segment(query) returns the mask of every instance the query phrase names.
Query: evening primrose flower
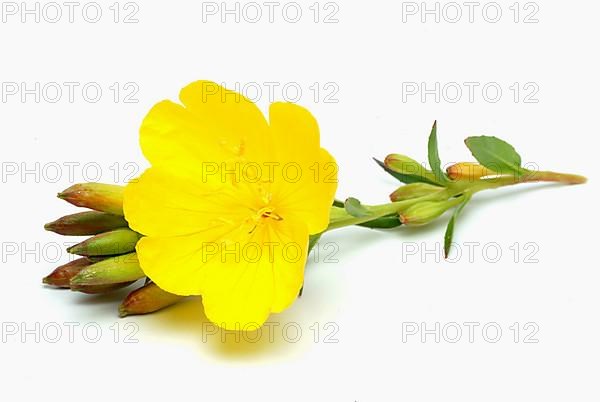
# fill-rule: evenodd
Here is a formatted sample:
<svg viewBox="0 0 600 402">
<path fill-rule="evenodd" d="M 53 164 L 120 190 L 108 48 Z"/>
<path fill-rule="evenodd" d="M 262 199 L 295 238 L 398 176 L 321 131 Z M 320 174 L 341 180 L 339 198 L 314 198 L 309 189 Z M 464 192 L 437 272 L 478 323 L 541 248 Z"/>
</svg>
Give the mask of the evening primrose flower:
<svg viewBox="0 0 600 402">
<path fill-rule="evenodd" d="M 291 103 L 272 103 L 267 121 L 256 105 L 241 95 L 208 81 L 197 81 L 182 89 L 180 93 L 181 104 L 165 101 L 156 104 L 144 119 L 140 131 L 140 142 L 143 153 L 152 165 L 141 177 L 127 185 L 124 195 L 124 213 L 131 229 L 144 235 L 136 247 L 138 259 L 145 274 L 162 289 L 177 296 L 202 295 L 206 315 L 214 323 L 228 329 L 242 329 L 249 324 L 262 325 L 270 314 L 283 311 L 295 300 L 302 286 L 309 236 L 326 230 L 337 183 L 337 167 L 331 155 L 320 147 L 318 123 L 306 109 Z"/>
</svg>

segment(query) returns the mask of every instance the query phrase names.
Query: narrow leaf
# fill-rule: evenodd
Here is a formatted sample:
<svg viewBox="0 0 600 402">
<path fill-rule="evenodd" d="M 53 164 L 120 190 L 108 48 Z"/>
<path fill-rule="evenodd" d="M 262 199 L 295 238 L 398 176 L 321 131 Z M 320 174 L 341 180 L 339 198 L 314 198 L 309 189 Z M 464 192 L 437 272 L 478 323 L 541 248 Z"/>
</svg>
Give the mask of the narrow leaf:
<svg viewBox="0 0 600 402">
<path fill-rule="evenodd" d="M 385 163 L 375 158 L 372 159 L 384 170 L 389 174 L 401 182 L 406 184 L 417 183 L 426 183 L 438 186 L 440 186 L 440 184 L 428 179 L 425 177 L 416 175 L 404 174 L 396 172 L 388 168 Z"/>
<path fill-rule="evenodd" d="M 509 174 L 513 174 L 520 176 L 526 172 L 521 166 L 521 157 L 515 150 L 513 146 L 502 140 L 495 137 L 487 136 L 478 136 L 476 137 L 470 137 L 465 140 L 465 143 L 475 158 L 480 164 L 497 173 L 505 175 Z"/>
<path fill-rule="evenodd" d="M 455 224 L 457 218 L 464 208 L 469 201 L 471 197 L 467 197 L 454 211 L 452 216 L 449 222 L 445 233 L 444 240 L 444 254 L 445 258 L 448 258 L 449 253 L 452 242 Z"/>
<path fill-rule="evenodd" d="M 430 167 L 434 174 L 437 180 L 442 182 L 446 181 L 446 177 L 445 173 L 441 170 L 441 161 L 439 155 L 438 149 L 437 134 L 437 121 L 435 121 L 432 128 L 428 141 L 428 158 Z"/>
<path fill-rule="evenodd" d="M 391 214 L 357 225 L 360 226 L 365 227 L 373 229 L 391 229 L 402 225 L 398 214 Z"/>
</svg>

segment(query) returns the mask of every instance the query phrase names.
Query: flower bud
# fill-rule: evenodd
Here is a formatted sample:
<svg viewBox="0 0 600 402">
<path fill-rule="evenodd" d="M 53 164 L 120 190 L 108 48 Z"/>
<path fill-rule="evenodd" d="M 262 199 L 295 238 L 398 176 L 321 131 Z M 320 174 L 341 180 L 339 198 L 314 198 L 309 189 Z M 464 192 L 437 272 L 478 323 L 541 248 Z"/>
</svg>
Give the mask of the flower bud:
<svg viewBox="0 0 600 402">
<path fill-rule="evenodd" d="M 462 163 L 457 163 L 447 168 L 447 174 L 450 179 L 455 180 L 476 180 L 483 177 L 498 174 L 491 170 L 477 163 L 469 162 L 460 162 Z"/>
<path fill-rule="evenodd" d="M 140 266 L 136 253 L 132 253 L 105 259 L 88 266 L 79 272 L 76 276 L 71 279 L 70 284 L 71 288 L 75 288 L 87 285 L 97 285 L 118 284 L 138 280 L 145 276 Z"/>
<path fill-rule="evenodd" d="M 118 283 L 114 284 L 98 285 L 71 285 L 71 290 L 87 294 L 102 294 L 111 292 L 129 286 L 136 281 L 129 281 L 131 282 Z"/>
<path fill-rule="evenodd" d="M 74 254 L 85 256 L 97 256 L 116 255 L 128 253 L 134 251 L 138 241 L 142 236 L 138 233 L 127 228 L 122 228 L 99 234 L 68 248 L 67 252 Z"/>
<path fill-rule="evenodd" d="M 123 215 L 123 198 L 124 186 L 98 183 L 83 183 L 73 185 L 57 195 L 58 197 L 76 206 L 88 208 L 117 215 Z"/>
<path fill-rule="evenodd" d="M 411 183 L 401 186 L 397 190 L 390 194 L 390 198 L 393 202 L 417 198 L 428 195 L 436 193 L 443 190 L 445 188 L 425 183 Z"/>
<path fill-rule="evenodd" d="M 130 315 L 146 314 L 154 312 L 176 303 L 184 298 L 184 296 L 180 296 L 169 293 L 161 289 L 155 283 L 149 283 L 144 286 L 130 293 L 121 304 L 119 308 L 119 316 L 124 317 Z"/>
<path fill-rule="evenodd" d="M 401 175 L 406 176 L 413 179 L 411 181 L 407 181 L 407 183 L 424 181 L 432 183 L 436 183 L 438 181 L 433 172 L 427 169 L 421 164 L 414 160 L 406 156 L 398 154 L 390 154 L 385 158 L 384 165 L 390 170 Z"/>
<path fill-rule="evenodd" d="M 452 207 L 455 203 L 448 201 L 423 201 L 408 207 L 405 211 L 400 214 L 400 220 L 404 225 L 413 226 L 425 225 L 443 214 L 448 209 Z"/>
<path fill-rule="evenodd" d="M 64 216 L 43 226 L 45 229 L 62 235 L 71 235 L 75 236 L 88 235 L 93 235 L 128 226 L 127 222 L 123 216 L 115 215 L 103 212 L 93 211 L 83 212 Z"/>
<path fill-rule="evenodd" d="M 94 263 L 88 259 L 84 257 L 85 258 L 79 258 L 68 263 L 60 266 L 47 276 L 43 278 L 43 283 L 45 284 L 62 288 L 70 288 L 70 280 L 75 276 L 83 269 L 88 266 Z"/>
<path fill-rule="evenodd" d="M 93 263 L 99 262 L 105 259 L 115 257 L 113 256 L 87 256 L 85 257 Z"/>
</svg>

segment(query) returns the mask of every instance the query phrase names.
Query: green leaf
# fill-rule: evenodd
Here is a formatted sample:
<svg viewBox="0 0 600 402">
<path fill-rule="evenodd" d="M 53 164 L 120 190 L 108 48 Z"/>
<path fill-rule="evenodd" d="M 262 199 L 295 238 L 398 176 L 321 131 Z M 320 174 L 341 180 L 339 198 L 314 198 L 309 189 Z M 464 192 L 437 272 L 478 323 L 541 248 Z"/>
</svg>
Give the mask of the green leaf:
<svg viewBox="0 0 600 402">
<path fill-rule="evenodd" d="M 447 177 L 441 168 L 441 161 L 439 155 L 438 149 L 437 134 L 437 121 L 435 121 L 432 128 L 428 141 L 428 156 L 429 164 L 435 176 L 439 181 L 443 182 L 447 181 Z"/>
<path fill-rule="evenodd" d="M 444 254 L 445 258 L 448 258 L 453 236 L 455 224 L 457 218 L 471 198 L 467 197 L 455 210 L 449 222 L 445 233 L 444 240 Z"/>
<path fill-rule="evenodd" d="M 371 221 L 365 222 L 357 225 L 360 226 L 365 227 L 373 229 L 389 229 L 397 227 L 402 225 L 399 216 L 395 213 L 378 218 Z"/>
<path fill-rule="evenodd" d="M 360 202 L 357 198 L 348 198 L 345 202 L 344 206 L 347 213 L 355 217 L 360 218 L 370 216 L 371 214 Z"/>
<path fill-rule="evenodd" d="M 438 186 L 440 186 L 440 184 L 434 181 L 430 180 L 425 177 L 417 175 L 405 174 L 394 171 L 387 167 L 385 163 L 373 157 L 373 159 L 376 163 L 389 174 L 401 182 L 406 184 L 417 183 L 426 183 Z"/>
<path fill-rule="evenodd" d="M 505 175 L 512 174 L 519 176 L 523 175 L 526 171 L 521 166 L 521 157 L 515 150 L 513 146 L 502 140 L 491 136 L 478 136 L 466 138 L 465 143 L 475 158 L 480 164 L 497 173 Z"/>
</svg>

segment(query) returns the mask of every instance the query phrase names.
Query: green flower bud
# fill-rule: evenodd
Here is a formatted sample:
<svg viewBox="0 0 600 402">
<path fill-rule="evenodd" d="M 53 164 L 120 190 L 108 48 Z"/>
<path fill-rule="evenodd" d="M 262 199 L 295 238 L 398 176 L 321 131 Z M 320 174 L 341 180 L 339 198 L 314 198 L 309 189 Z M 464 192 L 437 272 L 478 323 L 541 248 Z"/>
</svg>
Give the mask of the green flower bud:
<svg viewBox="0 0 600 402">
<path fill-rule="evenodd" d="M 400 219 L 404 225 L 413 226 L 425 225 L 436 219 L 436 218 L 440 216 L 447 210 L 456 204 L 456 200 L 451 200 L 439 202 L 440 201 L 426 201 L 420 202 L 409 207 L 400 214 Z"/>
<path fill-rule="evenodd" d="M 98 183 L 81 183 L 72 186 L 57 195 L 58 197 L 76 206 L 88 208 L 117 215 L 123 215 L 123 198 L 124 186 Z"/>
<path fill-rule="evenodd" d="M 448 167 L 446 171 L 449 178 L 453 180 L 476 180 L 483 177 L 492 175 L 496 176 L 498 174 L 491 170 L 477 163 L 469 162 L 461 162 L 455 164 Z"/>
<path fill-rule="evenodd" d="M 390 194 L 390 198 L 393 202 L 417 198 L 428 195 L 436 193 L 443 190 L 445 188 L 425 183 L 410 183 L 412 184 L 407 184 L 400 187 L 397 190 Z"/>
<path fill-rule="evenodd" d="M 119 283 L 114 284 L 98 285 L 72 285 L 70 290 L 76 291 L 87 294 L 102 294 L 111 292 L 128 286 L 135 282 L 134 280 L 129 282 Z"/>
<path fill-rule="evenodd" d="M 421 164 L 409 157 L 398 154 L 390 154 L 385 158 L 384 165 L 390 170 L 404 177 L 402 181 L 406 183 L 421 182 L 427 182 L 433 184 L 438 183 L 438 180 L 433 172 L 427 169 Z"/>
<path fill-rule="evenodd" d="M 83 212 L 64 216 L 43 226 L 45 229 L 62 235 L 71 235 L 75 236 L 86 235 L 93 235 L 128 226 L 128 224 L 124 217 L 103 212 L 92 211 Z"/>
<path fill-rule="evenodd" d="M 169 293 L 161 289 L 155 283 L 149 283 L 144 286 L 130 293 L 121 304 L 119 308 L 119 316 L 124 317 L 130 315 L 146 314 L 154 312 L 176 303 L 184 298 L 184 296 L 180 296 Z"/>
<path fill-rule="evenodd" d="M 127 228 L 123 228 L 99 234 L 73 246 L 68 248 L 67 252 L 74 254 L 86 256 L 97 256 L 116 255 L 128 253 L 134 251 L 138 240 L 143 236 L 138 233 Z"/>
<path fill-rule="evenodd" d="M 70 280 L 70 287 L 75 288 L 87 285 L 98 285 L 117 284 L 134 281 L 143 278 L 145 275 L 140 267 L 136 252 L 105 259 L 99 262 L 93 264 L 85 268 Z"/>
</svg>

